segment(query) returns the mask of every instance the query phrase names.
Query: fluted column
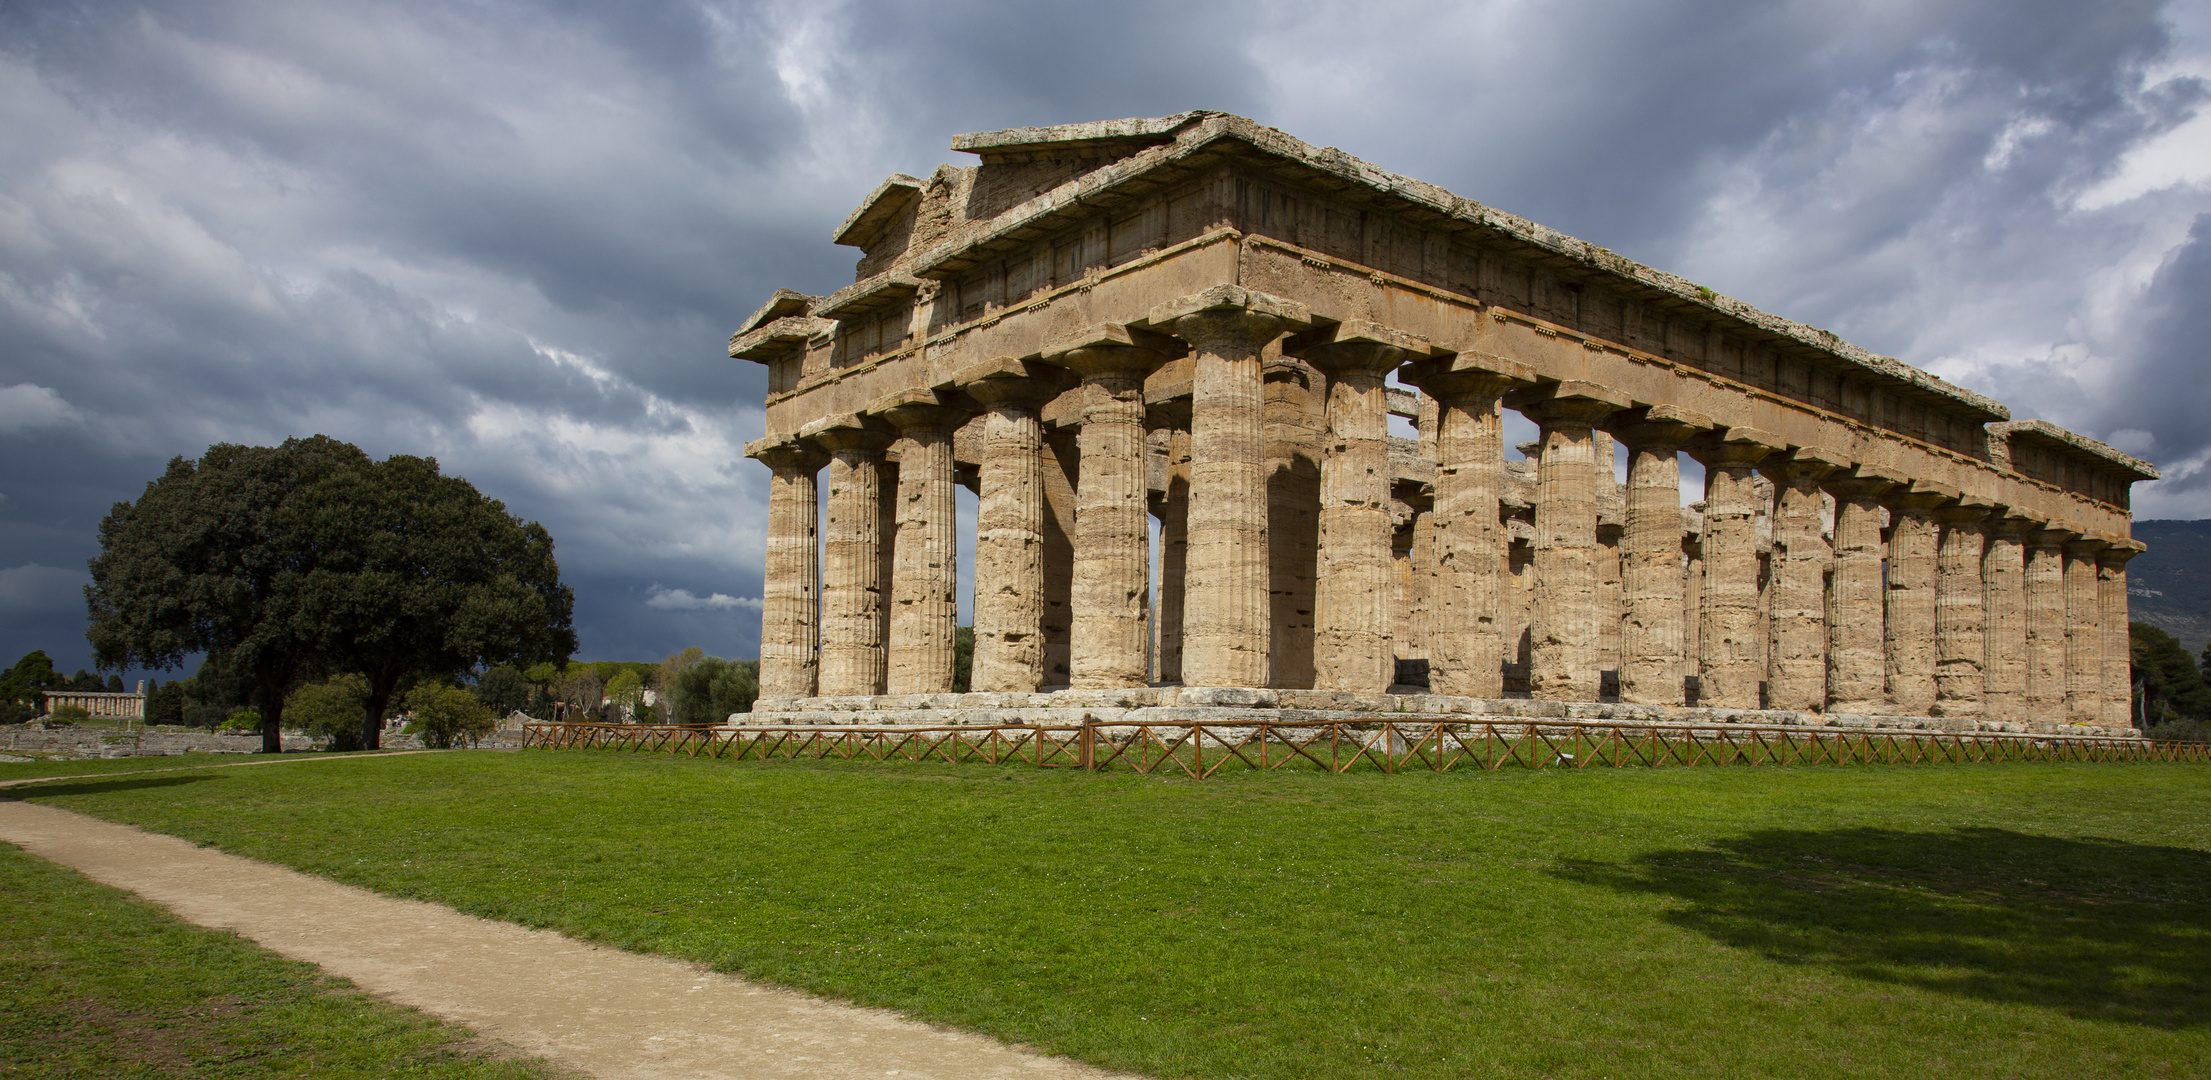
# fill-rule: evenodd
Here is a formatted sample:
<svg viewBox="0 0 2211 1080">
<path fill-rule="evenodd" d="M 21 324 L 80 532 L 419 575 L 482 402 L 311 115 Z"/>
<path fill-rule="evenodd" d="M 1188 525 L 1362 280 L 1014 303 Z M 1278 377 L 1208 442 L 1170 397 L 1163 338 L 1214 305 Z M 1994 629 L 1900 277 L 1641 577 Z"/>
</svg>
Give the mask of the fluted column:
<svg viewBox="0 0 2211 1080">
<path fill-rule="evenodd" d="M 2102 633 L 2101 666 L 2101 723 L 2107 727 L 2130 727 L 2132 714 L 2131 633 L 2125 564 L 2147 547 L 2138 541 L 2128 539 L 2113 544 L 2098 554 L 2099 577 L 2098 582 L 2099 616 Z"/>
<path fill-rule="evenodd" d="M 933 391 L 918 388 L 894 394 L 870 407 L 899 430 L 893 448 L 899 459 L 892 575 L 887 692 L 894 695 L 950 692 L 953 688 L 957 587 L 952 435 L 958 416 L 939 401 Z"/>
<path fill-rule="evenodd" d="M 1809 712 L 1821 712 L 1827 703 L 1827 613 L 1826 576 L 1834 555 L 1822 528 L 1822 479 L 1848 466 L 1847 459 L 1818 448 L 1804 446 L 1784 457 L 1768 457 L 1760 467 L 1777 486 L 1769 605 L 1770 633 L 1766 703 L 1769 708 Z"/>
<path fill-rule="evenodd" d="M 1536 604 L 1531 624 L 1530 693 L 1536 699 L 1595 702 L 1600 691 L 1597 609 L 1597 512 L 1594 487 L 1593 432 L 1596 424 L 1633 403 L 1624 394 L 1596 384 L 1574 381 L 1530 391 L 1516 403 L 1542 429 L 1535 528 Z"/>
<path fill-rule="evenodd" d="M 1685 441 L 1714 426 L 1709 417 L 1662 404 L 1644 411 L 1634 422 L 1615 427 L 1614 433 L 1630 450 L 1625 500 L 1626 519 L 1621 539 L 1622 583 L 1620 701 L 1633 704 L 1677 705 L 1684 704 L 1685 632 L 1683 551 L 1684 535 L 1680 495 L 1679 453 Z"/>
<path fill-rule="evenodd" d="M 1387 407 L 1384 378 L 1405 359 L 1429 353 L 1427 341 L 1365 320 L 1353 320 L 1298 335 L 1285 343 L 1285 352 L 1304 358 L 1327 377 L 1326 420 L 1320 481 L 1319 543 L 1315 621 L 1315 689 L 1383 694 L 1393 684 L 1395 672 L 1394 625 L 1398 614 Z"/>
<path fill-rule="evenodd" d="M 1706 494 L 1701 543 L 1704 559 L 1704 600 L 1699 647 L 1700 706 L 1749 709 L 1759 708 L 1760 654 L 1760 614 L 1758 601 L 1759 543 L 1756 522 L 1755 464 L 1783 446 L 1779 436 L 1737 426 L 1715 440 L 1694 442 L 1686 449 L 1706 467 Z"/>
<path fill-rule="evenodd" d="M 1183 628 L 1186 605 L 1189 497 L 1188 465 L 1190 438 L 1186 430 L 1174 430 L 1169 439 L 1165 489 L 1155 509 L 1160 522 L 1160 542 L 1158 594 L 1156 617 L 1157 679 L 1165 684 L 1183 682 Z"/>
<path fill-rule="evenodd" d="M 1185 683 L 1196 686 L 1263 686 L 1268 682 L 1270 621 L 1262 359 L 1260 351 L 1283 332 L 1310 321 L 1303 305 L 1233 286 L 1218 286 L 1151 310 L 1148 322 L 1187 341 L 1194 354 L 1188 580 L 1183 634 Z"/>
<path fill-rule="evenodd" d="M 2064 544 L 2075 535 L 2060 528 L 2044 528 L 2029 533 L 2024 574 L 2026 665 L 2026 718 L 2038 724 L 2059 724 L 2065 722 L 2067 633 Z"/>
<path fill-rule="evenodd" d="M 1987 525 L 1982 577 L 1985 602 L 1983 680 L 1984 714 L 1991 720 L 2016 723 L 2027 719 L 2027 666 L 2024 541 L 2036 523 L 2023 517 L 2008 515 L 1991 519 Z"/>
<path fill-rule="evenodd" d="M 2096 725 L 2101 723 L 2102 669 L 2103 645 L 2098 575 L 2098 557 L 2108 543 L 2085 535 L 2065 544 L 2065 572 L 2067 635 L 2066 722 L 2077 725 Z"/>
<path fill-rule="evenodd" d="M 1503 695 L 1502 666 L 1506 658 L 1503 610 L 1508 537 L 1500 519 L 1499 501 L 1503 455 L 1500 397 L 1511 389 L 1534 383 L 1533 369 L 1495 357 L 1460 355 L 1415 364 L 1400 376 L 1438 401 L 1434 503 L 1435 555 L 1429 652 L 1430 689 L 1437 694 L 1497 699 Z"/>
<path fill-rule="evenodd" d="M 882 569 L 882 470 L 890 436 L 872 420 L 849 414 L 808 423 L 801 435 L 830 453 L 825 511 L 822 610 L 818 688 L 822 697 L 882 694 L 888 661 L 884 646 L 884 599 Z"/>
<path fill-rule="evenodd" d="M 1932 715 L 1937 697 L 1936 607 L 1940 532 L 1934 517 L 1935 508 L 1959 495 L 1955 489 L 1916 479 L 1910 488 L 1893 492 L 1886 500 L 1893 514 L 1889 540 L 1886 640 L 1890 698 L 1896 713 L 1904 715 Z"/>
<path fill-rule="evenodd" d="M 1163 358 L 1158 349 L 1173 346 L 1171 340 L 1148 338 L 1119 325 L 1098 324 L 1052 340 L 1042 350 L 1045 361 L 1062 364 L 1081 376 L 1082 418 L 1077 440 L 1079 451 L 1071 641 L 1071 686 L 1075 688 L 1124 688 L 1148 684 L 1145 613 L 1149 584 L 1144 380 Z"/>
<path fill-rule="evenodd" d="M 1985 643 L 1985 600 L 1982 571 L 1985 542 L 1984 523 L 1994 506 L 1970 495 L 1936 509 L 1936 516 L 1942 525 L 1936 586 L 1936 715 L 1948 717 L 1977 717 L 1983 714 Z"/>
<path fill-rule="evenodd" d="M 771 468 L 760 642 L 759 692 L 763 697 L 807 697 L 816 695 L 820 628 L 817 476 L 829 456 L 812 444 L 795 439 L 760 440 L 747 446 L 747 454 Z"/>
<path fill-rule="evenodd" d="M 955 381 L 985 409 L 979 475 L 973 617 L 975 639 L 970 684 L 974 691 L 1035 692 L 1044 684 L 1044 593 L 1043 538 L 1045 513 L 1042 436 L 1038 408 L 1061 388 L 1053 372 L 1032 370 L 1016 360 L 989 361 L 961 373 Z"/>
<path fill-rule="evenodd" d="M 1848 713 L 1886 713 L 1892 708 L 1888 699 L 1884 648 L 1885 608 L 1880 496 L 1905 481 L 1902 476 L 1872 464 L 1860 464 L 1850 473 L 1831 478 L 1825 487 L 1836 497 L 1831 605 L 1832 615 L 1828 628 L 1828 683 L 1830 711 Z"/>
</svg>

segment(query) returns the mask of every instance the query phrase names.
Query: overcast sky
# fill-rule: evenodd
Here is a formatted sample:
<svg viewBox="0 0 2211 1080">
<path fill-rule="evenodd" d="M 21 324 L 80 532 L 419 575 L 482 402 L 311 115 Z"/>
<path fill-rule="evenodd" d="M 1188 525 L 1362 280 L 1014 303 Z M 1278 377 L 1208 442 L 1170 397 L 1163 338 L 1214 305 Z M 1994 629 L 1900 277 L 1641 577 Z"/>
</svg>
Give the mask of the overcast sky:
<svg viewBox="0 0 2211 1080">
<path fill-rule="evenodd" d="M 928 174 L 958 132 L 1212 109 L 1232 111 L 1554 227 L 1906 361 L 2157 462 L 2167 479 L 2135 488 L 2139 517 L 2211 517 L 2211 1 L 1462 3 L 1066 4 L 317 2 L 148 4 L 0 0 L 0 664 L 42 647 L 66 670 L 88 663 L 81 591 L 99 520 L 181 454 L 322 432 L 386 454 L 426 454 L 553 533 L 587 658 L 655 658 L 689 644 L 732 657 L 756 652 L 766 472 L 740 453 L 762 431 L 760 369 L 723 356 L 728 334 L 775 287 L 825 294 L 849 281 L 856 252 L 828 244 L 831 230 L 886 173 Z"/>
</svg>

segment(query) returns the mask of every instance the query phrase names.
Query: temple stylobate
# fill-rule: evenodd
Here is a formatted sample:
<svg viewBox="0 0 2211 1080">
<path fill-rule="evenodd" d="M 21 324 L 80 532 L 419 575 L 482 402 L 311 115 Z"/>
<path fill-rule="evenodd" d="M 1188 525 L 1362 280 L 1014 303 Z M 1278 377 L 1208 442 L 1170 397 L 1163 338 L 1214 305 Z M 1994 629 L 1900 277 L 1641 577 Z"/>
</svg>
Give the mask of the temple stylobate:
<svg viewBox="0 0 2211 1080">
<path fill-rule="evenodd" d="M 789 723 L 957 723 L 1214 714 L 1229 707 L 1321 716 L 1404 713 L 1678 719 L 1747 717 L 1801 723 L 2035 731 L 2129 728 L 2126 562 L 2144 547 L 2130 538 L 2129 486 L 2158 475 L 2149 464 L 1902 364 L 1532 223 L 1232 115 L 1193 114 L 963 135 L 952 144 L 981 163 L 886 179 L 834 233 L 861 253 L 854 284 L 824 298 L 781 290 L 739 327 L 728 352 L 768 368 L 767 435 L 747 450 L 772 469 L 757 720 Z M 976 493 L 972 690 L 954 694 L 956 484 Z M 1506 413 L 1532 421 L 1539 437 L 1507 451 Z M 1702 466 L 1702 489 L 1683 494 L 1684 461 Z"/>
</svg>

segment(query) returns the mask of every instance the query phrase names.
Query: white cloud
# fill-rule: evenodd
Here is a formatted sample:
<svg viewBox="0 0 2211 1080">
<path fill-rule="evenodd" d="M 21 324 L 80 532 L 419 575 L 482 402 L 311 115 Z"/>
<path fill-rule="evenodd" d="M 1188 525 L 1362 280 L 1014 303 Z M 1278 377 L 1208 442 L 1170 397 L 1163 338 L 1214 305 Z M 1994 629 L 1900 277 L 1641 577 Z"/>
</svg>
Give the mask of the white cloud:
<svg viewBox="0 0 2211 1080">
<path fill-rule="evenodd" d="M 82 421 L 83 413 L 51 388 L 25 383 L 0 388 L 0 435 L 71 425 Z"/>
<path fill-rule="evenodd" d="M 648 587 L 647 607 L 663 610 L 722 610 L 743 609 L 757 612 L 761 609 L 762 599 L 755 597 L 737 597 L 717 592 L 702 597 L 684 589 L 668 589 L 658 584 Z"/>
</svg>

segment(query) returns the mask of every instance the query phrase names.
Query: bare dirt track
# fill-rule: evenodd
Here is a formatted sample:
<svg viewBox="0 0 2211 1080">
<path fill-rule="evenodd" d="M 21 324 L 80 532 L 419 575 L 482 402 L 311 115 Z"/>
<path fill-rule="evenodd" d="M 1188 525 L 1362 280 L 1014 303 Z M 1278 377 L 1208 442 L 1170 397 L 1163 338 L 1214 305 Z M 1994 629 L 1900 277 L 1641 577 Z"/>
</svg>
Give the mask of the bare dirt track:
<svg viewBox="0 0 2211 1080">
<path fill-rule="evenodd" d="M 715 973 L 697 965 L 585 944 L 554 934 L 468 916 L 442 906 L 393 898 L 157 834 L 49 807 L 0 798 L 0 840 L 162 905 L 189 922 L 233 931 L 285 956 L 313 963 L 387 999 L 415 1007 L 561 1065 L 601 1078 L 1023 1078 L 1027 1080 L 1097 1080 L 1110 1074 L 1007 1046 L 985 1036 L 930 1027 L 886 1011 L 856 1007 Z"/>
</svg>

